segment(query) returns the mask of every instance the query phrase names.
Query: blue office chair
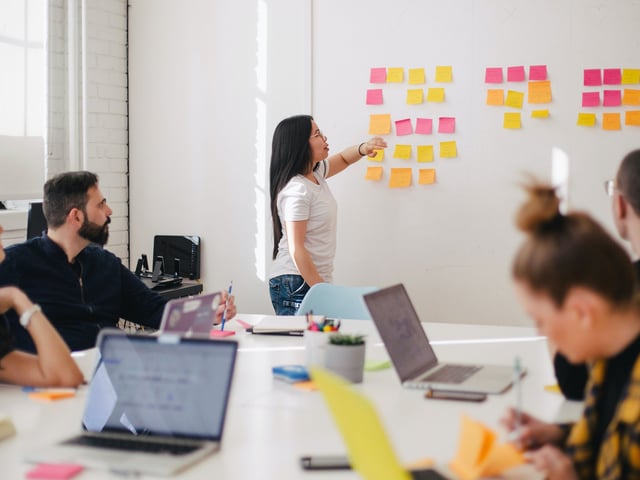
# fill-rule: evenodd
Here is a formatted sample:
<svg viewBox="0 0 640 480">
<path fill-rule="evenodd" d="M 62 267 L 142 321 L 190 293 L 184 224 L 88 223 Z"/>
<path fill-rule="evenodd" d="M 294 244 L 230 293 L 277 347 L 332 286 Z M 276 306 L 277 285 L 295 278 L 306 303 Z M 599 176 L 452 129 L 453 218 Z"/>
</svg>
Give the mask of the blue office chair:
<svg viewBox="0 0 640 480">
<path fill-rule="evenodd" d="M 342 319 L 357 319 L 370 320 L 371 316 L 362 297 L 365 294 L 378 290 L 378 287 L 364 286 L 345 286 L 326 283 L 319 283 L 312 286 L 308 291 L 298 309 L 297 314 L 302 315 L 311 311 L 317 315 L 324 315 L 328 317 Z"/>
</svg>

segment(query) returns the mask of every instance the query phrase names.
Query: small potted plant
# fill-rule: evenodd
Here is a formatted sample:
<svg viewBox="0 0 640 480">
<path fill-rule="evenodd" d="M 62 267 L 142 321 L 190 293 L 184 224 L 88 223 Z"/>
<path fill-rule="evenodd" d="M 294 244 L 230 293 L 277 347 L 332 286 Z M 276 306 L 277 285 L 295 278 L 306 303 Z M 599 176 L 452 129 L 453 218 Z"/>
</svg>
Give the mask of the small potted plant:
<svg viewBox="0 0 640 480">
<path fill-rule="evenodd" d="M 358 383 L 362 382 L 365 356 L 365 344 L 364 335 L 357 335 L 337 333 L 330 335 L 325 354 L 325 367 L 333 372 L 354 383 Z"/>
</svg>

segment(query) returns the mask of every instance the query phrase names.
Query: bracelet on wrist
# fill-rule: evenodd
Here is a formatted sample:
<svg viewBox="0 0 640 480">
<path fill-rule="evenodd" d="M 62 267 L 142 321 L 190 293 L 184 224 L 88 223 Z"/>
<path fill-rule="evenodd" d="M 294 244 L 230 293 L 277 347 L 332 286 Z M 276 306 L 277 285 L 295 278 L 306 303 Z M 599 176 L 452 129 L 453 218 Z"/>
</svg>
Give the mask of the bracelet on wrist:
<svg viewBox="0 0 640 480">
<path fill-rule="evenodd" d="M 358 153 L 361 157 L 365 155 L 366 154 L 361 153 L 361 147 L 366 143 L 364 142 L 362 143 L 358 146 Z"/>
<path fill-rule="evenodd" d="M 32 307 L 23 312 L 19 319 L 19 323 L 20 323 L 22 327 L 26 329 L 29 325 L 32 318 L 34 314 L 41 311 L 41 307 L 37 304 L 34 304 Z"/>
</svg>

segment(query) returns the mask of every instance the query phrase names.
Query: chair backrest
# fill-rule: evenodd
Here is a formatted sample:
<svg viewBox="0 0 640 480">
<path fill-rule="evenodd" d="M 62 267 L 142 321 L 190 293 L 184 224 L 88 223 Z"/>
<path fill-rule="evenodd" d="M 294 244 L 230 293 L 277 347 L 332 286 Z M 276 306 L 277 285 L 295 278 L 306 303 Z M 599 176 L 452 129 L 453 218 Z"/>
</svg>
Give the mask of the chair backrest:
<svg viewBox="0 0 640 480">
<path fill-rule="evenodd" d="M 40 237 L 42 233 L 47 231 L 47 224 L 43 213 L 42 202 L 31 202 L 29 206 L 27 222 L 27 240 L 34 237 Z"/>
<path fill-rule="evenodd" d="M 297 314 L 302 315 L 311 311 L 315 314 L 334 318 L 345 319 L 355 319 L 370 320 L 371 316 L 362 297 L 365 294 L 377 291 L 378 287 L 366 286 L 347 286 L 324 283 L 318 283 L 310 288 L 300 305 Z"/>
</svg>

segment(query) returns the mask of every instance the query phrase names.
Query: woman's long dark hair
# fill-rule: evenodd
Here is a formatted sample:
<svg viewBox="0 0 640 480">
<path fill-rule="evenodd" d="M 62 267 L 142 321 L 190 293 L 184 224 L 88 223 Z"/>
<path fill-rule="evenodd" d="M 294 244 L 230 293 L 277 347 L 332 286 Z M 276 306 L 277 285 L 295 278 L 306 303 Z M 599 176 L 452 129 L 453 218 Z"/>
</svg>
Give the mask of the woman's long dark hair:
<svg viewBox="0 0 640 480">
<path fill-rule="evenodd" d="M 273 260 L 277 255 L 279 243 L 282 237 L 282 226 L 277 209 L 277 198 L 279 193 L 294 176 L 307 173 L 311 163 L 311 153 L 309 143 L 313 118 L 308 115 L 297 115 L 282 120 L 275 129 L 272 142 L 272 151 L 270 167 L 270 202 L 274 237 Z"/>
</svg>

